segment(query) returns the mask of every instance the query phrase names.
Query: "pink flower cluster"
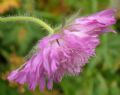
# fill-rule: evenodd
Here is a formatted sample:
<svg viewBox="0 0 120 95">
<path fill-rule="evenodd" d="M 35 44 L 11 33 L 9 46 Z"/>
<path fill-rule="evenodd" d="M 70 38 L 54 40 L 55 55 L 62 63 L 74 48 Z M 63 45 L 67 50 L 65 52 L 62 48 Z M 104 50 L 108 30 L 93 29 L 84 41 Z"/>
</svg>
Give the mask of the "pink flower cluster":
<svg viewBox="0 0 120 95">
<path fill-rule="evenodd" d="M 96 46 L 99 44 L 99 35 L 104 33 L 114 31 L 109 27 L 117 22 L 116 21 L 114 17 L 115 10 L 106 10 L 89 16 L 75 19 L 73 22 L 65 26 L 63 30 L 60 33 L 52 35 L 53 36 L 48 36 L 39 41 L 37 45 L 38 49 L 38 52 L 34 54 L 33 55 L 26 63 L 24 67 L 22 69 L 18 69 L 12 72 L 8 77 L 9 81 L 14 81 L 13 80 L 21 84 L 27 83 L 28 84 L 30 89 L 32 90 L 35 89 L 36 85 L 38 85 L 40 86 L 40 90 L 42 90 L 47 86 L 48 89 L 52 89 L 53 85 L 53 82 L 60 82 L 62 79 L 64 75 L 77 75 L 82 71 L 82 67 L 88 62 L 89 58 L 95 55 L 95 50 Z"/>
</svg>

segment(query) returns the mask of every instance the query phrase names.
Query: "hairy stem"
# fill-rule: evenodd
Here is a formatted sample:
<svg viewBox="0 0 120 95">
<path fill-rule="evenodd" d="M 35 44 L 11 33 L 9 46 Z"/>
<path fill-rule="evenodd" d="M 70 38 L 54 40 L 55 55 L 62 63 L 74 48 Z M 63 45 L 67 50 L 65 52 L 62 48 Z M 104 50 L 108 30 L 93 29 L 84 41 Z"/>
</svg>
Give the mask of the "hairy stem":
<svg viewBox="0 0 120 95">
<path fill-rule="evenodd" d="M 15 16 L 11 17 L 0 17 L 0 21 L 3 22 L 17 21 L 28 21 L 33 22 L 41 26 L 49 32 L 49 34 L 53 34 L 54 32 L 54 30 L 47 24 L 43 21 L 39 19 L 34 17 L 24 16 Z"/>
</svg>

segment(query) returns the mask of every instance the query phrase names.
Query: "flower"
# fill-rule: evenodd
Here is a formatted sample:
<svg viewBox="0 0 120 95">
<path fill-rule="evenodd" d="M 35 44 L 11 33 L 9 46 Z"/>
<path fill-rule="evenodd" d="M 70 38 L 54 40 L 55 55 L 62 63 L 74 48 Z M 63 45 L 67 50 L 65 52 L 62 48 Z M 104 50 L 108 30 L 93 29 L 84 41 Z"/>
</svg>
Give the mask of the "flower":
<svg viewBox="0 0 120 95">
<path fill-rule="evenodd" d="M 113 32 L 115 31 L 111 29 L 108 27 L 116 23 L 115 17 L 114 16 L 115 10 L 109 9 L 107 10 L 105 10 L 103 11 L 89 16 L 76 19 L 66 27 L 68 30 L 75 31 L 85 32 L 89 34 L 101 34 L 105 32 L 108 32 L 113 31 Z"/>
<path fill-rule="evenodd" d="M 28 83 L 30 89 L 33 90 L 34 90 L 37 84 L 40 86 L 40 90 L 42 90 L 47 86 L 48 89 L 52 89 L 53 85 L 53 82 L 60 82 L 62 79 L 64 75 L 79 75 L 79 74 L 82 70 L 83 66 L 87 63 L 90 58 L 91 57 L 95 55 L 95 49 L 99 43 L 99 35 L 105 32 L 108 32 L 106 31 L 111 29 L 108 27 L 115 23 L 115 20 L 113 16 L 114 12 L 113 10 L 107 10 L 90 16 L 76 19 L 70 24 L 63 28 L 61 33 L 55 34 L 51 35 L 53 36 L 48 36 L 39 41 L 37 45 L 38 49 L 26 63 L 25 65 L 14 71 L 8 76 L 8 80 L 12 81 L 13 80 L 21 84 Z"/>
</svg>

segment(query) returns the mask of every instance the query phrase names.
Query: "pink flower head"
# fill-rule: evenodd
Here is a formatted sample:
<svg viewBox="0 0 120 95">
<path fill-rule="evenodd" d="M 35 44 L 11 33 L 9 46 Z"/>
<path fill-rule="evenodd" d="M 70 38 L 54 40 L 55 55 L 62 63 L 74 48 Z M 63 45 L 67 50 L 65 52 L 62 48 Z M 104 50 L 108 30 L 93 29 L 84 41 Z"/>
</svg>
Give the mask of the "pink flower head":
<svg viewBox="0 0 120 95">
<path fill-rule="evenodd" d="M 115 23 L 115 20 L 113 16 L 114 11 L 112 10 L 107 10 L 87 17 L 79 18 L 74 21 L 62 30 L 62 33 L 51 35 L 53 36 L 48 36 L 39 41 L 37 45 L 38 49 L 38 51 L 34 54 L 32 56 L 26 63 L 23 67 L 14 71 L 10 74 L 8 78 L 10 81 L 14 80 L 19 83 L 22 84 L 26 83 L 28 84 L 30 89 L 35 89 L 36 85 L 39 85 L 40 86 L 40 90 L 42 90 L 47 86 L 48 89 L 52 89 L 53 83 L 54 82 L 59 82 L 61 81 L 63 76 L 66 75 L 77 75 L 82 71 L 82 67 L 88 62 L 89 58 L 95 55 L 95 49 L 99 42 L 98 36 L 104 32 L 108 32 L 106 31 L 110 29 L 108 27 Z"/>
<path fill-rule="evenodd" d="M 105 32 L 109 32 L 111 31 L 115 32 L 110 28 L 109 28 L 110 26 L 116 23 L 115 17 L 114 16 L 115 10 L 110 9 L 106 10 L 103 11 L 89 16 L 76 19 L 70 24 L 65 28 L 68 29 L 72 31 L 76 31 L 85 32 L 89 34 L 101 34 Z"/>
</svg>

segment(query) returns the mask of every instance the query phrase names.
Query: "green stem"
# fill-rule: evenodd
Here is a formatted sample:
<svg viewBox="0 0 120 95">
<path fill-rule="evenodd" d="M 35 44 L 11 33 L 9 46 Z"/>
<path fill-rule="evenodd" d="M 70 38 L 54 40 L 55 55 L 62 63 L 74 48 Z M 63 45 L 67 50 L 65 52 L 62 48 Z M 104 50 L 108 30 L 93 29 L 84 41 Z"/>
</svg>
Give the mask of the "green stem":
<svg viewBox="0 0 120 95">
<path fill-rule="evenodd" d="M 96 0 L 91 0 L 92 4 L 92 12 L 96 12 L 98 9 L 98 1 Z"/>
<path fill-rule="evenodd" d="M 15 16 L 11 17 L 0 17 L 0 21 L 4 22 L 17 21 L 28 21 L 33 22 L 41 26 L 49 32 L 49 34 L 53 34 L 54 32 L 54 30 L 47 24 L 43 21 L 39 19 L 34 17 L 24 16 Z"/>
<path fill-rule="evenodd" d="M 104 61 L 105 63 L 103 67 L 104 67 L 104 69 L 112 67 L 111 66 L 110 61 L 110 57 L 108 47 L 109 43 L 108 45 L 108 35 L 106 34 L 104 34 L 102 38 L 103 42 L 103 51 Z"/>
</svg>

